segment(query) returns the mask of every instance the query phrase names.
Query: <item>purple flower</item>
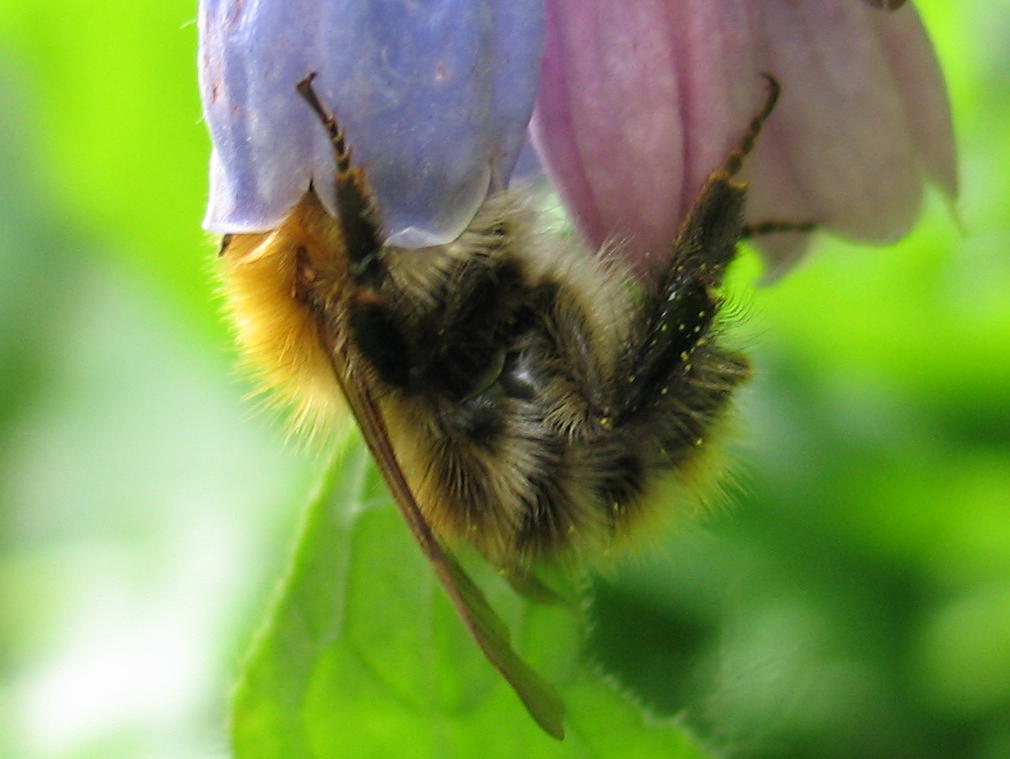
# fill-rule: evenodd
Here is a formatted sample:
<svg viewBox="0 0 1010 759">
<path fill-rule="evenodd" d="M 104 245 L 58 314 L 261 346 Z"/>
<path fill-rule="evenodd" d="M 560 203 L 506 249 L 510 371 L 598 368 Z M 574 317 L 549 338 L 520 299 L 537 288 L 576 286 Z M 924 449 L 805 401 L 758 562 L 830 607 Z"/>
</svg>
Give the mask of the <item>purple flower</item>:
<svg viewBox="0 0 1010 759">
<path fill-rule="evenodd" d="M 322 128 L 294 90 L 294 83 L 315 70 L 317 91 L 339 119 L 373 187 L 390 242 L 410 247 L 450 241 L 463 229 L 488 192 L 507 185 L 533 111 L 531 132 L 542 162 L 578 229 L 593 247 L 618 238 L 632 266 L 643 275 L 662 264 L 678 227 L 708 173 L 721 162 L 766 94 L 761 72 L 769 72 L 782 83 L 783 94 L 745 173 L 752 184 L 747 219 L 809 221 L 853 239 L 887 243 L 907 232 L 917 216 L 924 183 L 930 179 L 953 197 L 957 183 L 949 109 L 939 67 L 913 6 L 889 13 L 870 6 L 901 6 L 897 0 L 628 0 L 302 0 L 202 0 L 200 65 L 205 114 L 214 140 L 207 228 L 216 232 L 260 231 L 274 227 L 312 182 L 332 211 L 332 158 Z M 805 235 L 789 234 L 760 240 L 773 273 L 787 268 L 805 250 Z"/>
<path fill-rule="evenodd" d="M 335 213 L 333 152 L 317 119 L 294 89 L 307 74 L 316 72 L 315 89 L 345 129 L 357 163 L 365 167 L 392 243 L 413 247 L 449 242 L 463 230 L 491 188 L 505 186 L 524 141 L 539 75 L 543 30 L 543 0 L 201 0 L 199 68 L 204 111 L 213 141 L 210 200 L 204 226 L 216 233 L 262 231 L 275 227 L 312 183 L 327 209 Z"/>
</svg>

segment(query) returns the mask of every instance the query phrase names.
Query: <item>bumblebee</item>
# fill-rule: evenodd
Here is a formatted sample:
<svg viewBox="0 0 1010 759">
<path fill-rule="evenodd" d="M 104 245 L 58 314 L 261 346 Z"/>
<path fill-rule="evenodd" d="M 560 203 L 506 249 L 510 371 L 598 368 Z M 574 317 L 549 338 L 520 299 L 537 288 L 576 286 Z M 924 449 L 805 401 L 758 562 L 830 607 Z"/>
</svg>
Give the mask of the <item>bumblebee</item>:
<svg viewBox="0 0 1010 759">
<path fill-rule="evenodd" d="M 635 283 L 620 262 L 618 250 L 595 253 L 559 242 L 537 227 L 538 213 L 520 193 L 491 194 L 462 235 L 450 243 L 425 249 L 401 249 L 384 244 L 382 222 L 361 168 L 354 165 L 343 132 L 314 92 L 311 75 L 296 86 L 327 132 L 335 155 L 337 219 L 328 213 L 311 187 L 278 227 L 268 233 L 225 235 L 220 250 L 225 292 L 241 344 L 266 385 L 295 408 L 295 422 L 313 431 L 325 430 L 346 400 L 406 522 L 473 638 L 548 733 L 562 738 L 563 708 L 556 694 L 511 650 L 506 629 L 444 544 L 467 540 L 522 590 L 540 593 L 533 570 L 541 561 L 581 557 L 613 543 L 663 506 L 660 485 L 671 479 L 692 481 L 730 407 L 734 391 L 751 374 L 745 357 L 724 344 L 721 285 L 739 240 L 750 235 L 811 229 L 810 223 L 743 224 L 746 185 L 735 178 L 777 99 L 780 87 L 770 76 L 768 98 L 726 160 L 709 176 L 672 244 L 665 271 L 649 285 Z"/>
<path fill-rule="evenodd" d="M 742 222 L 746 186 L 734 179 L 777 99 L 780 87 L 769 77 L 769 95 L 736 148 L 706 182 L 673 243 L 667 269 L 650 288 L 635 286 L 614 255 L 593 255 L 571 245 L 546 246 L 533 210 L 513 192 L 489 196 L 463 235 L 447 244 L 420 250 L 384 246 L 381 220 L 361 169 L 353 165 L 342 130 L 317 97 L 310 76 L 297 86 L 328 132 L 335 154 L 338 219 L 327 214 L 311 187 L 281 225 L 270 234 L 226 236 L 221 249 L 227 289 L 241 341 L 270 383 L 297 402 L 302 421 L 328 414 L 339 394 L 345 395 L 398 501 L 407 498 L 418 507 L 415 517 L 438 538 L 468 540 L 499 568 L 524 568 L 541 559 L 569 556 L 588 546 L 605 546 L 635 525 L 663 477 L 689 478 L 728 409 L 734 391 L 750 374 L 746 358 L 721 344 L 719 287 L 741 236 L 810 226 L 773 223 L 747 227 Z"/>
</svg>

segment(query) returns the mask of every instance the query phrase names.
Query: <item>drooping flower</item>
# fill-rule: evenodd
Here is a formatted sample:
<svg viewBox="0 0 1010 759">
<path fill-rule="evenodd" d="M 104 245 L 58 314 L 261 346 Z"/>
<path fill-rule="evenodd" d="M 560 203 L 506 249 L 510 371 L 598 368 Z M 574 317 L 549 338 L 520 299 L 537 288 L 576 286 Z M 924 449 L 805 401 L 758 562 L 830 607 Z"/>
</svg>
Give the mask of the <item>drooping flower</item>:
<svg viewBox="0 0 1010 759">
<path fill-rule="evenodd" d="M 600 0 L 554 0 L 550 2 L 545 63 L 533 125 L 536 143 L 567 208 L 590 243 L 598 244 L 616 233 L 641 271 L 663 264 L 663 254 L 705 178 L 733 146 L 766 93 L 759 73 L 768 72 L 782 83 L 782 96 L 749 163 L 748 220 L 812 221 L 827 229 L 861 241 L 890 242 L 906 232 L 916 218 L 925 178 L 953 196 L 957 185 L 950 117 L 941 73 L 916 11 L 910 6 L 890 15 L 853 0 L 762 0 L 647 0 L 618 4 Z M 796 259 L 806 245 L 802 235 L 775 235 L 762 240 L 772 268 L 784 267 Z"/>
<path fill-rule="evenodd" d="M 543 31 L 543 0 L 258 0 L 201 0 L 199 70 L 205 117 L 212 135 L 211 188 L 205 228 L 216 233 L 263 231 L 275 227 L 312 183 L 327 209 L 335 213 L 333 152 L 317 119 L 294 89 L 309 73 L 316 73 L 315 88 L 346 131 L 356 161 L 365 167 L 392 243 L 412 248 L 445 242 L 460 234 L 490 190 L 505 185 L 523 143 L 538 80 Z"/>
<path fill-rule="evenodd" d="M 530 121 L 541 160 L 576 226 L 592 247 L 618 238 L 631 266 L 643 275 L 661 265 L 677 228 L 708 173 L 720 163 L 765 95 L 763 71 L 780 81 L 784 93 L 749 164 L 749 220 L 805 220 L 854 239 L 888 243 L 906 232 L 916 218 L 924 184 L 930 179 L 951 196 L 957 191 L 951 122 L 942 76 L 916 11 L 910 4 L 890 14 L 871 6 L 901 6 L 879 0 L 638 0 L 623 3 L 595 0 L 318 0 L 313 2 L 201 0 L 200 72 L 205 113 L 214 143 L 207 228 L 218 233 L 272 229 L 311 183 L 332 212 L 332 155 L 318 122 L 294 91 L 295 83 L 312 71 L 323 101 L 333 108 L 373 186 L 389 241 L 408 248 L 447 242 L 460 233 L 488 192 L 506 186 Z M 761 240 L 773 271 L 786 269 L 806 247 L 803 235 L 776 235 Z"/>
</svg>

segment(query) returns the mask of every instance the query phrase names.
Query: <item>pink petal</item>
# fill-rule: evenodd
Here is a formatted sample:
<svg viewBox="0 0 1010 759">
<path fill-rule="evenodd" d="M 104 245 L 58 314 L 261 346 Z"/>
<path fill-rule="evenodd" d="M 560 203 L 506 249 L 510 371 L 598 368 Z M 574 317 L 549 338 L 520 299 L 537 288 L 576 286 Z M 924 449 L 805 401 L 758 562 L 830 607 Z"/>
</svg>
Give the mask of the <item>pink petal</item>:
<svg viewBox="0 0 1010 759">
<path fill-rule="evenodd" d="M 764 6 L 763 29 L 767 66 L 784 84 L 783 98 L 747 171 L 753 180 L 747 213 L 748 220 L 771 218 L 817 221 L 826 230 L 860 241 L 890 243 L 908 232 L 918 216 L 925 179 L 930 177 L 952 196 L 956 191 L 956 171 L 949 106 L 940 70 L 916 11 L 910 6 L 890 15 L 857 3 L 817 0 L 798 5 L 788 0 L 768 0 Z M 767 278 L 774 279 L 800 259 L 808 246 L 803 235 L 773 236 L 757 241 L 770 267 Z"/>
<path fill-rule="evenodd" d="M 813 220 L 846 236 L 879 241 L 893 240 L 907 231 L 918 214 L 922 185 L 903 104 L 870 16 L 878 12 L 855 3 L 832 0 L 810 0 L 798 4 L 789 0 L 766 0 L 763 5 L 766 66 L 783 84 L 782 98 L 752 165 L 753 186 L 747 215 L 755 220 L 766 214 L 778 218 L 803 218 L 797 214 L 811 212 Z M 776 177 L 788 174 L 794 185 L 786 196 L 781 185 L 763 181 L 763 170 Z M 793 208 L 783 201 L 798 190 L 805 198 L 800 208 Z M 772 173 L 765 162 L 768 152 L 786 166 Z"/>
<path fill-rule="evenodd" d="M 639 0 L 633 3 L 615 3 L 602 0 L 554 0 L 548 4 L 547 46 L 541 87 L 533 121 L 533 137 L 548 172 L 586 239 L 595 247 L 616 236 L 623 242 L 631 264 L 643 273 L 664 262 L 680 221 L 711 168 L 729 150 L 765 91 L 747 52 L 751 37 L 749 15 L 743 2 Z"/>
<path fill-rule="evenodd" d="M 601 0 L 559 0 L 549 7 L 544 65 L 533 125 L 534 140 L 550 175 L 586 238 L 598 246 L 617 230 L 629 231 L 631 246 L 648 248 L 651 240 L 664 237 L 663 218 L 680 205 L 683 177 L 677 169 L 681 161 L 683 136 L 680 115 L 675 106 L 679 98 L 672 37 L 665 23 L 655 23 L 664 13 L 661 0 L 645 0 L 631 4 L 617 4 Z M 648 171 L 642 162 L 648 155 L 656 164 L 672 166 L 669 172 Z M 654 62 L 652 66 L 638 65 L 642 59 Z"/>
<path fill-rule="evenodd" d="M 780 104 L 770 119 L 744 176 L 752 180 L 747 220 L 813 221 L 832 232 L 862 240 L 888 243 L 906 233 L 918 216 L 924 179 L 928 176 L 953 195 L 957 188 L 949 112 L 939 67 L 913 8 L 887 13 L 855 0 L 764 0 L 760 4 L 736 0 L 639 0 L 630 4 L 597 0 L 549 0 L 545 67 L 533 123 L 534 140 L 551 178 L 580 230 L 593 246 L 615 237 L 624 243 L 631 265 L 643 276 L 663 263 L 681 221 L 707 175 L 720 165 L 766 94 L 760 72 L 773 74 L 784 88 Z M 805 235 L 775 235 L 761 240 L 773 273 L 786 270 L 806 249 Z"/>
<path fill-rule="evenodd" d="M 958 186 L 957 162 L 949 99 L 938 60 L 917 11 L 911 5 L 895 15 L 870 14 L 889 62 L 905 109 L 908 127 L 922 167 L 929 179 L 935 183 L 951 198 L 957 196 Z"/>
</svg>

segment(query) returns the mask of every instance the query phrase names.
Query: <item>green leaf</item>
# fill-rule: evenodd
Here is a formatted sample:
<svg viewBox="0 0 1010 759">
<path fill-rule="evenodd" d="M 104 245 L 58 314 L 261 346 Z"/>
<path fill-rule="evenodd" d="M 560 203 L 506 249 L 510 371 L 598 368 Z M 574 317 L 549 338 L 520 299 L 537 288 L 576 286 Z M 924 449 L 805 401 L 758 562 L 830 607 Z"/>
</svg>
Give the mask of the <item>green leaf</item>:
<svg viewBox="0 0 1010 759">
<path fill-rule="evenodd" d="M 308 510 L 288 572 L 266 624 L 256 640 L 235 693 L 232 712 L 232 737 L 236 759 L 328 759 L 332 757 L 499 757 L 538 756 L 705 757 L 682 728 L 669 724 L 649 724 L 639 709 L 591 671 L 582 655 L 582 623 L 567 606 L 529 603 L 494 572 L 472 561 L 466 565 L 480 583 L 476 585 L 463 573 L 456 578 L 473 612 L 489 630 L 502 623 L 495 612 L 501 613 L 522 653 L 549 681 L 556 683 L 569 707 L 564 743 L 553 741 L 531 720 L 513 691 L 486 660 L 460 620 L 394 507 L 363 446 L 353 445 L 342 451 Z"/>
</svg>

